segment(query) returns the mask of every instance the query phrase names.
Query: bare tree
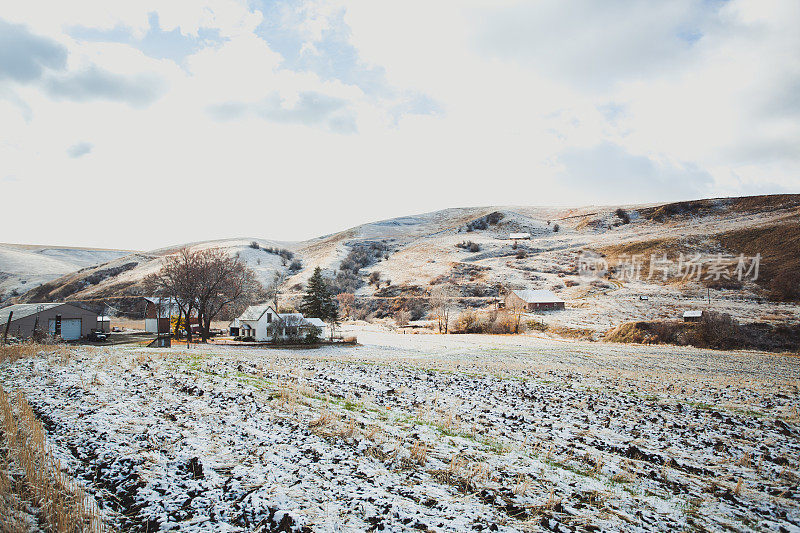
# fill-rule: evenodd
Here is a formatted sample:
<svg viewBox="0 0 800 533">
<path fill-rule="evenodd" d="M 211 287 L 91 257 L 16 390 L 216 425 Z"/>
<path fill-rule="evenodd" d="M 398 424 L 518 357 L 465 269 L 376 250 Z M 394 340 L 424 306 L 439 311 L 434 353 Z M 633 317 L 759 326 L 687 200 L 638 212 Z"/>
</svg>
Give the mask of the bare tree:
<svg viewBox="0 0 800 533">
<path fill-rule="evenodd" d="M 431 291 L 430 300 L 430 304 L 433 315 L 437 321 L 438 327 L 440 333 L 447 333 L 452 309 L 456 295 L 455 288 L 451 285 L 438 285 Z"/>
<path fill-rule="evenodd" d="M 199 271 L 197 254 L 185 246 L 176 253 L 165 257 L 160 271 L 145 278 L 144 283 L 145 289 L 151 294 L 172 299 L 178 307 L 179 313 L 176 328 L 176 333 L 181 322 L 181 316 L 186 318 L 184 327 L 187 337 L 187 342 L 191 342 L 191 329 L 190 318 L 197 309 L 198 285 L 198 277 Z"/>
<path fill-rule="evenodd" d="M 410 315 L 409 311 L 404 308 L 395 313 L 395 321 L 398 326 L 407 326 L 410 320 Z"/>
<path fill-rule="evenodd" d="M 223 310 L 249 299 L 260 287 L 253 272 L 238 258 L 231 257 L 217 247 L 197 252 L 198 280 L 197 296 L 198 318 L 202 342 L 206 341 L 210 335 L 210 329 L 211 321 Z"/>
<path fill-rule="evenodd" d="M 345 292 L 337 295 L 335 297 L 339 304 L 339 308 L 342 312 L 345 319 L 349 319 L 353 311 L 355 304 L 355 295 L 352 293 Z"/>
<path fill-rule="evenodd" d="M 223 310 L 240 303 L 257 290 L 259 286 L 252 271 L 237 257 L 229 257 L 223 250 L 215 249 L 192 251 L 188 248 L 182 248 L 177 253 L 167 256 L 160 271 L 147 277 L 144 284 L 148 291 L 159 296 L 173 298 L 179 309 L 178 325 L 181 315 L 186 318 L 184 325 L 188 342 L 192 342 L 191 317 L 196 314 L 200 328 L 201 338 L 205 342 L 209 336 L 211 321 Z"/>
<path fill-rule="evenodd" d="M 272 281 L 267 289 L 268 298 L 272 300 L 274 309 L 278 312 L 280 311 L 279 306 L 279 300 L 283 290 L 287 277 L 286 272 L 279 270 L 277 270 L 274 275 Z"/>
<path fill-rule="evenodd" d="M 524 302 L 521 301 L 513 297 L 507 309 L 511 317 L 515 335 L 519 333 L 521 321 L 524 316 L 526 312 L 526 308 Z"/>
</svg>

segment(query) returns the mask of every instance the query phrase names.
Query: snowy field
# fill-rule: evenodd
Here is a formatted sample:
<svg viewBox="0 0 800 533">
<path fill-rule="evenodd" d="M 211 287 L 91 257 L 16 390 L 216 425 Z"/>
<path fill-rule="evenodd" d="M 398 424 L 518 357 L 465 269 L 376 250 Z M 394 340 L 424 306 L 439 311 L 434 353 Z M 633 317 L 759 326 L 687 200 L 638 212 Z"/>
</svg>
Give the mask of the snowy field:
<svg viewBox="0 0 800 533">
<path fill-rule="evenodd" d="M 800 357 L 750 352 L 726 353 L 681 347 L 612 345 L 525 337 L 398 335 L 374 328 L 356 330 L 361 346 L 304 350 L 267 350 L 212 346 L 165 350 L 134 348 L 72 348 L 0 365 L 0 381 L 7 391 L 21 390 L 42 419 L 58 456 L 97 498 L 111 526 L 133 531 L 662 531 L 673 530 L 800 531 L 798 396 Z"/>
</svg>

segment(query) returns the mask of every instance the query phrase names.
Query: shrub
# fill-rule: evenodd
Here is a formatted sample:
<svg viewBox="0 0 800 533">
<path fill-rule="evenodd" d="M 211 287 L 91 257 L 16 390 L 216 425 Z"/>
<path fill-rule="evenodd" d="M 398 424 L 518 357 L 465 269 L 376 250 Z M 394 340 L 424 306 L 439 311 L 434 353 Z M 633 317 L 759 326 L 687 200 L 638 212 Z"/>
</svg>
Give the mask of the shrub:
<svg viewBox="0 0 800 533">
<path fill-rule="evenodd" d="M 740 336 L 739 324 L 728 314 L 711 311 L 705 311 L 696 327 L 692 341 L 692 345 L 704 347 L 735 348 L 743 345 L 744 343 Z"/>
<path fill-rule="evenodd" d="M 556 233 L 560 230 L 560 225 L 557 223 L 553 225 L 553 232 Z"/>
<path fill-rule="evenodd" d="M 353 293 L 364 284 L 360 271 L 364 268 L 370 266 L 382 258 L 388 257 L 388 252 L 391 251 L 388 245 L 382 242 L 375 242 L 366 244 L 359 244 L 352 247 L 348 254 L 342 261 L 333 279 L 328 285 L 333 294 L 337 294 L 345 292 Z"/>
<path fill-rule="evenodd" d="M 473 253 L 479 252 L 481 250 L 480 246 L 472 241 L 462 241 L 464 242 L 456 243 L 456 247 L 469 251 Z"/>
<path fill-rule="evenodd" d="M 517 260 L 518 259 L 523 259 L 527 257 L 527 254 L 525 250 L 523 249 L 518 249 L 515 256 Z"/>
<path fill-rule="evenodd" d="M 629 224 L 630 222 L 630 216 L 626 211 L 621 208 L 619 208 L 615 211 L 615 215 L 622 221 L 622 224 Z"/>
<path fill-rule="evenodd" d="M 524 326 L 527 331 L 537 331 L 544 332 L 548 330 L 548 325 L 543 322 L 532 320 L 529 321 L 525 322 Z"/>
<path fill-rule="evenodd" d="M 292 260 L 294 257 L 294 253 L 287 249 L 274 247 L 263 247 L 264 252 L 280 256 L 284 261 L 284 265 L 288 261 Z"/>
<path fill-rule="evenodd" d="M 496 211 L 469 222 L 465 225 L 465 229 L 467 232 L 471 232 L 475 230 L 485 230 L 491 225 L 497 225 L 505 216 L 501 213 Z"/>
<path fill-rule="evenodd" d="M 321 332 L 319 328 L 314 327 L 309 329 L 306 334 L 302 341 L 305 344 L 317 344 L 320 339 Z"/>
<path fill-rule="evenodd" d="M 292 272 L 296 272 L 303 269 L 302 264 L 302 263 L 299 259 L 294 259 L 289 266 L 289 270 Z"/>
<path fill-rule="evenodd" d="M 411 315 L 409 311 L 405 309 L 400 309 L 395 315 L 395 321 L 398 326 L 404 326 L 408 324 L 411 319 Z"/>
<path fill-rule="evenodd" d="M 255 249 L 259 249 L 261 248 L 260 244 L 256 241 L 251 241 L 250 245 L 250 248 Z"/>
<path fill-rule="evenodd" d="M 369 274 L 369 275 L 368 279 L 370 284 L 373 284 L 377 286 L 375 287 L 379 287 L 381 275 L 379 271 L 374 271 Z"/>
<path fill-rule="evenodd" d="M 408 309 L 410 316 L 410 320 L 414 321 L 422 319 L 427 313 L 427 309 L 426 304 L 420 301 L 418 301 L 408 306 L 410 307 Z"/>
<path fill-rule="evenodd" d="M 796 351 L 800 346 L 800 324 L 773 326 L 763 323 L 739 324 L 729 315 L 715 312 L 705 312 L 699 323 L 689 323 L 678 321 L 631 322 L 620 325 L 607 332 L 604 340 L 610 342 L 638 343 L 643 344 L 664 344 L 691 345 L 704 348 L 723 349 L 736 349 L 740 348 L 779 351 L 783 350 Z"/>
<path fill-rule="evenodd" d="M 785 272 L 774 277 L 771 281 L 769 287 L 769 299 L 779 301 L 793 301 L 800 300 L 800 280 L 797 273 Z"/>
<path fill-rule="evenodd" d="M 451 333 L 478 333 L 482 332 L 476 313 L 471 310 L 467 310 L 459 314 L 451 328 Z"/>
</svg>

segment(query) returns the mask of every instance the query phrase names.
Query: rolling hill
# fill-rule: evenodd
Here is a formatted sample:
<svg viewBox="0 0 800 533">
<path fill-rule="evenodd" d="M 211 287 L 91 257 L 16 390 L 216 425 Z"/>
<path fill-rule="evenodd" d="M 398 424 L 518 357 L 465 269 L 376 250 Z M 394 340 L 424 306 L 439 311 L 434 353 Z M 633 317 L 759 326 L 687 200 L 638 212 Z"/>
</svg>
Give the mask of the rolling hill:
<svg viewBox="0 0 800 533">
<path fill-rule="evenodd" d="M 655 318 L 674 315 L 683 308 L 699 306 L 709 294 L 708 283 L 689 281 L 630 280 L 617 284 L 581 279 L 576 266 L 581 253 L 592 252 L 615 260 L 639 253 L 646 269 L 650 253 L 749 254 L 762 256 L 761 279 L 736 285 L 735 290 L 715 286 L 715 301 L 720 307 L 748 320 L 773 315 L 782 319 L 797 317 L 797 308 L 791 304 L 763 304 L 771 278 L 778 273 L 800 273 L 798 246 L 800 235 L 800 195 L 775 195 L 739 198 L 725 198 L 639 206 L 590 206 L 571 208 L 500 206 L 451 209 L 369 223 L 338 233 L 300 242 L 283 242 L 246 238 L 193 243 L 186 245 L 194 249 L 217 247 L 243 259 L 266 286 L 277 270 L 287 273 L 289 291 L 297 296 L 314 268 L 319 265 L 336 286 L 344 287 L 370 302 L 370 309 L 378 316 L 387 315 L 427 294 L 432 286 L 442 283 L 456 284 L 465 305 L 484 305 L 503 288 L 549 288 L 569 301 L 568 311 L 553 319 L 573 327 L 603 328 L 632 317 Z M 100 264 L 88 265 L 50 280 L 20 296 L 17 301 L 99 300 L 142 294 L 141 280 L 159 268 L 162 258 L 180 247 L 176 246 L 144 253 L 116 254 Z M 289 272 L 287 260 L 269 250 L 288 249 L 304 266 L 298 273 Z M 507 237 L 514 232 L 529 232 L 533 238 L 514 244 Z M 651 303 L 643 310 L 637 300 L 639 295 L 649 294 Z M 381 280 L 377 285 L 366 282 L 371 274 Z"/>
<path fill-rule="evenodd" d="M 96 249 L 13 244 L 0 243 L 0 302 L 5 301 L 64 275 L 79 269 L 105 263 L 129 254 L 131 251 L 119 250 Z"/>
</svg>

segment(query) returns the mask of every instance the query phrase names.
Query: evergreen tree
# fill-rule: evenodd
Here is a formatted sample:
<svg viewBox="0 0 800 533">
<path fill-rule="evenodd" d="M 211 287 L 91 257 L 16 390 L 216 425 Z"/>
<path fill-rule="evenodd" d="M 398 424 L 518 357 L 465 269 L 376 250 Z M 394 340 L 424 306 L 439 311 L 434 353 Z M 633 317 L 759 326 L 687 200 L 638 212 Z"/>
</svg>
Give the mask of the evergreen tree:
<svg viewBox="0 0 800 533">
<path fill-rule="evenodd" d="M 315 317 L 326 321 L 330 321 L 334 322 L 338 321 L 338 307 L 328 288 L 327 284 L 322 275 L 320 267 L 317 267 L 307 283 L 306 293 L 303 297 L 300 307 L 300 311 L 305 316 L 310 318 Z"/>
</svg>

